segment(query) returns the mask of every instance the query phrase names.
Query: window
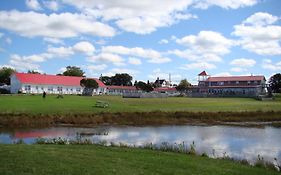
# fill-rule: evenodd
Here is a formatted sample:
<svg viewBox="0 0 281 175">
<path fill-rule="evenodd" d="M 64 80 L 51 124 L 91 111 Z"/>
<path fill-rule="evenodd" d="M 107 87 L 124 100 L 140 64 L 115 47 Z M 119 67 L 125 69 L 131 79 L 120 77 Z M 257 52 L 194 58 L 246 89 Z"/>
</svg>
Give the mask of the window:
<svg viewBox="0 0 281 175">
<path fill-rule="evenodd" d="M 36 90 L 40 89 L 38 88 L 40 87 L 36 86 Z"/>
<path fill-rule="evenodd" d="M 219 82 L 220 87 L 221 86 L 224 85 L 224 82 Z"/>
<path fill-rule="evenodd" d="M 44 90 L 44 87 L 42 85 L 41 90 Z"/>
<path fill-rule="evenodd" d="M 49 88 L 48 86 L 48 91 L 53 91 L 53 87 L 51 85 Z"/>
<path fill-rule="evenodd" d="M 31 86 L 29 85 L 25 85 L 24 87 L 25 91 L 30 91 L 31 90 Z"/>
<path fill-rule="evenodd" d="M 239 81 L 236 81 L 236 84 L 239 84 Z"/>
<path fill-rule="evenodd" d="M 57 91 L 62 92 L 62 87 L 57 87 Z"/>
<path fill-rule="evenodd" d="M 248 81 L 247 84 L 250 85 L 250 81 Z"/>
<path fill-rule="evenodd" d="M 81 91 L 81 88 L 76 88 L 76 91 L 79 92 Z"/>
</svg>

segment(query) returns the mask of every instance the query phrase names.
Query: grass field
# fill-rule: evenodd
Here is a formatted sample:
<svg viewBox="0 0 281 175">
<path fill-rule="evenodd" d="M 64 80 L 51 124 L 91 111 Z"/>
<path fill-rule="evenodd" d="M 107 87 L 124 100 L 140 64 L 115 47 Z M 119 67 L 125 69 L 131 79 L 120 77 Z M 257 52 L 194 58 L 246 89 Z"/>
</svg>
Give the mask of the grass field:
<svg viewBox="0 0 281 175">
<path fill-rule="evenodd" d="M 204 112 L 233 111 L 281 111 L 281 98 L 279 97 L 272 101 L 260 101 L 250 98 L 187 98 L 183 97 L 161 98 L 145 98 L 141 99 L 129 98 L 123 98 L 119 96 L 96 96 L 92 97 L 76 96 L 66 96 L 62 99 L 57 99 L 56 96 L 47 96 L 46 100 L 39 96 L 24 95 L 18 96 L 6 96 L 2 95 L 0 98 L 0 113 L 23 113 L 38 114 L 38 113 L 47 114 L 82 113 L 112 112 L 138 112 L 161 111 L 167 112 L 174 111 Z M 94 107 L 97 100 L 108 101 L 110 106 L 109 108 L 100 108 Z"/>
<path fill-rule="evenodd" d="M 38 174 L 42 175 L 49 174 L 69 174 L 67 175 L 73 174 L 77 175 L 82 174 L 120 174 L 124 175 L 139 174 L 167 174 L 220 175 L 224 174 L 231 175 L 238 175 L 242 174 L 253 175 L 263 174 L 264 175 L 279 174 L 278 172 L 261 168 L 248 166 L 226 160 L 211 159 L 204 157 L 194 156 L 176 153 L 155 151 L 139 149 L 122 148 L 112 147 L 104 147 L 93 145 L 9 145 L 0 145 L 0 169 L 1 175 L 28 174 Z"/>
</svg>

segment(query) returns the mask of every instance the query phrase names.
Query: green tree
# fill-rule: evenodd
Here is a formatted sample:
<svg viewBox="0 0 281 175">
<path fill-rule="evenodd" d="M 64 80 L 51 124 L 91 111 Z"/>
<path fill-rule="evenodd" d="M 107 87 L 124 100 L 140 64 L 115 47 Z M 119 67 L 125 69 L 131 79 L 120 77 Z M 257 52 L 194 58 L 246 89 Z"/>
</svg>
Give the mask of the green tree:
<svg viewBox="0 0 281 175">
<path fill-rule="evenodd" d="M 271 77 L 269 80 L 269 85 L 273 92 L 278 93 L 280 93 L 281 91 L 281 74 L 279 73 L 276 74 L 272 76 Z"/>
<path fill-rule="evenodd" d="M 26 73 L 33 74 L 42 74 L 40 72 L 33 70 L 28 70 L 28 72 Z"/>
<path fill-rule="evenodd" d="M 106 76 L 101 76 L 100 79 L 105 85 L 112 85 L 112 77 Z"/>
<path fill-rule="evenodd" d="M 149 92 L 153 91 L 153 88 L 151 84 L 148 84 L 144 82 L 140 81 L 136 83 L 136 88 L 141 89 L 143 91 Z"/>
<path fill-rule="evenodd" d="M 111 85 L 126 86 L 132 86 L 132 76 L 130 76 L 130 75 L 126 73 L 121 73 L 123 74 L 116 74 L 115 76 L 111 77 Z"/>
<path fill-rule="evenodd" d="M 3 84 L 1 83 L 5 84 L 10 85 L 10 76 L 17 71 L 11 68 L 5 67 L 4 67 L 0 69 L 0 84 Z"/>
<path fill-rule="evenodd" d="M 95 81 L 97 80 L 91 79 L 85 79 L 85 78 L 81 80 L 80 83 L 81 86 L 84 87 L 83 94 L 86 95 L 91 95 L 93 94 L 93 90 L 98 88 L 99 87 L 97 82 Z"/>
<path fill-rule="evenodd" d="M 188 89 L 191 85 L 186 79 L 182 79 L 184 80 L 181 80 L 179 84 L 176 88 L 178 91 L 183 92 L 188 90 Z"/>
<path fill-rule="evenodd" d="M 67 66 L 66 69 L 65 73 L 64 71 L 62 75 L 67 76 L 71 76 L 84 77 L 84 73 L 86 73 L 78 67 L 74 66 Z"/>
</svg>

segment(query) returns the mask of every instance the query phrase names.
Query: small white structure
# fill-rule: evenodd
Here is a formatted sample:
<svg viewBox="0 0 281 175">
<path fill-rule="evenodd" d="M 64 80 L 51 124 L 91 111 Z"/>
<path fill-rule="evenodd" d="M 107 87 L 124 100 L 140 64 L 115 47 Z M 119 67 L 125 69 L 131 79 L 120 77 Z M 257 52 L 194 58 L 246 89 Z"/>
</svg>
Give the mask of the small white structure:
<svg viewBox="0 0 281 175">
<path fill-rule="evenodd" d="M 44 91 L 48 94 L 82 94 L 83 90 L 83 89 L 80 85 L 80 81 L 85 77 L 63 76 L 51 75 L 39 74 L 17 73 L 16 73 L 11 76 L 11 93 L 25 93 L 40 94 L 44 92 Z M 99 88 L 94 90 L 94 94 L 104 94 L 106 91 L 106 87 L 104 83 L 99 80 L 95 78 L 92 79 L 95 79 L 99 86 Z"/>
</svg>

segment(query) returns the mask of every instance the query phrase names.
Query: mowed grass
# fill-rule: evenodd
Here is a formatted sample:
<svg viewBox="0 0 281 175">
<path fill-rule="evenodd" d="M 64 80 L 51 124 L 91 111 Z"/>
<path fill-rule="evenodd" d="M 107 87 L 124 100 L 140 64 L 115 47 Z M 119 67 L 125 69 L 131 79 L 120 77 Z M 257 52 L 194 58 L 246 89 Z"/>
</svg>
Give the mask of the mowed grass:
<svg viewBox="0 0 281 175">
<path fill-rule="evenodd" d="M 58 99 L 54 96 L 48 95 L 46 99 L 44 99 L 38 95 L 16 95 L 10 96 L 2 95 L 0 98 L 0 113 L 29 113 L 34 114 L 38 113 L 49 114 L 85 113 L 108 112 L 138 112 L 161 111 L 167 112 L 172 111 L 208 112 L 229 111 L 237 112 L 240 111 L 281 111 L 281 98 L 279 97 L 272 101 L 260 101 L 250 98 L 192 98 L 182 97 L 160 98 L 144 98 L 140 99 L 136 98 L 123 98 L 120 96 L 97 96 L 91 97 L 79 96 L 65 95 L 63 99 Z M 109 108 L 99 108 L 95 107 L 95 103 L 99 100 L 109 102 Z"/>
<path fill-rule="evenodd" d="M 0 145 L 0 169 L 1 175 L 28 174 L 40 175 L 51 174 L 58 174 L 77 175 L 81 174 L 85 175 L 90 174 L 97 174 L 101 175 L 106 174 L 120 174 L 124 175 L 141 174 L 169 174 L 218 175 L 226 174 L 229 175 L 238 175 L 242 174 L 253 175 L 263 174 L 264 175 L 279 174 L 278 172 L 262 168 L 252 167 L 226 160 L 219 160 L 176 153 L 127 148 L 109 147 L 104 147 L 93 145 L 9 145 Z"/>
</svg>

